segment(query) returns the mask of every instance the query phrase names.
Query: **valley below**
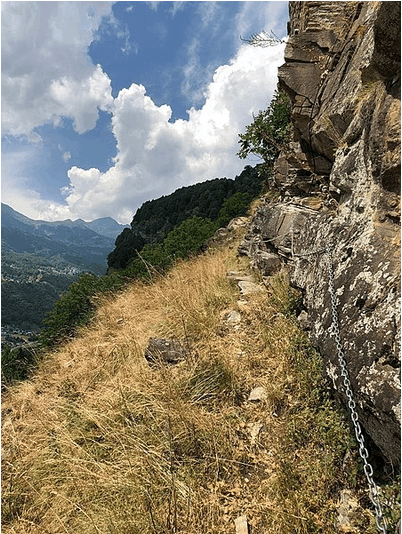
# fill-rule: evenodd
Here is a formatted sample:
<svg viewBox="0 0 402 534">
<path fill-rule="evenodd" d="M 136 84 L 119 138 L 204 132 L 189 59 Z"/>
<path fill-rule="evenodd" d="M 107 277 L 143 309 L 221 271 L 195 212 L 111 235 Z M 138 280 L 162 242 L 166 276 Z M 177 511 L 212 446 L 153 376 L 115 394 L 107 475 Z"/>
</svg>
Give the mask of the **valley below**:
<svg viewBox="0 0 402 534">
<path fill-rule="evenodd" d="M 52 222 L 32 220 L 2 203 L 2 255 L 1 283 L 2 295 L 2 344 L 6 343 L 12 347 L 19 346 L 34 339 L 42 327 L 45 316 L 52 310 L 57 299 L 82 274 L 89 272 L 99 275 L 105 274 L 107 267 L 107 256 L 114 247 L 115 238 L 126 227 L 109 218 L 100 219 L 87 223 L 81 220 Z"/>
</svg>

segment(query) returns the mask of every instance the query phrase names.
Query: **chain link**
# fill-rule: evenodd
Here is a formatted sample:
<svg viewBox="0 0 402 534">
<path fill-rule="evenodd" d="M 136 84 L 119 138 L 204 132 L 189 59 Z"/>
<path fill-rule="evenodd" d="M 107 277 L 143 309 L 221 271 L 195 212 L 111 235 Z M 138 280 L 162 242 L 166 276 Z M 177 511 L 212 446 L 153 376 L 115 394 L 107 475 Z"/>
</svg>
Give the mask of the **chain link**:
<svg viewBox="0 0 402 534">
<path fill-rule="evenodd" d="M 387 525 L 381 507 L 378 488 L 373 480 L 373 468 L 368 462 L 368 452 L 365 446 L 360 424 L 358 418 L 355 401 L 353 397 L 353 393 L 346 366 L 346 363 L 340 336 L 337 308 L 337 297 L 335 292 L 333 262 L 332 257 L 333 245 L 329 244 L 326 248 L 328 255 L 329 286 L 331 298 L 332 318 L 332 329 L 336 343 L 339 364 L 348 402 L 356 438 L 359 444 L 359 452 L 364 464 L 364 470 L 369 486 L 369 495 L 375 509 L 375 515 L 377 527 L 382 534 L 387 534 Z"/>
<path fill-rule="evenodd" d="M 299 257 L 304 258 L 308 257 L 322 254 L 326 252 L 327 252 L 327 247 L 323 247 L 325 248 L 322 248 L 312 252 L 304 254 L 293 254 L 293 257 Z"/>
</svg>

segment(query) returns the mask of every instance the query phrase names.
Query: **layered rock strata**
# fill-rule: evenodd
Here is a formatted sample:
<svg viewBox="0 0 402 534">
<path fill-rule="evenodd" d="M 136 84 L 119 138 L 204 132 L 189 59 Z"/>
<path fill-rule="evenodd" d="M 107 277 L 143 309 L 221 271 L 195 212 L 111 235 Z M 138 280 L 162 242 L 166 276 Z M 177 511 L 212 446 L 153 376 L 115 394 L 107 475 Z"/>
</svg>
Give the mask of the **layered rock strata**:
<svg viewBox="0 0 402 534">
<path fill-rule="evenodd" d="M 273 178 L 280 195 L 277 201 L 266 199 L 255 216 L 240 251 L 249 254 L 255 267 L 268 277 L 284 264 L 288 266 L 291 283 L 303 293 L 303 321 L 313 342 L 322 354 L 326 374 L 343 403 L 347 401 L 337 359 L 336 345 L 331 330 L 331 311 L 326 253 L 322 249 L 330 242 L 334 247 L 334 269 L 341 337 L 361 424 L 388 460 L 400 466 L 400 113 L 400 2 L 290 2 L 289 37 L 285 52 L 285 63 L 279 70 L 279 87 L 288 93 L 292 101 L 292 139 L 277 159 Z"/>
</svg>

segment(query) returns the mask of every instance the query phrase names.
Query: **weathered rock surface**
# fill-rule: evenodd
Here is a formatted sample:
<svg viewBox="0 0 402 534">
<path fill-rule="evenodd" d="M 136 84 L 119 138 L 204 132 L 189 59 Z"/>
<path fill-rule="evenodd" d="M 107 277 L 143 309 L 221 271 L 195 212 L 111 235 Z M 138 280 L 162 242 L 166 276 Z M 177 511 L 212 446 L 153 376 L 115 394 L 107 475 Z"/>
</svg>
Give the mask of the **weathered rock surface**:
<svg viewBox="0 0 402 534">
<path fill-rule="evenodd" d="M 247 518 L 246 516 L 240 516 L 236 518 L 235 523 L 236 534 L 249 534 L 249 529 L 248 525 Z"/>
<path fill-rule="evenodd" d="M 145 358 L 151 365 L 160 364 L 176 364 L 186 359 L 188 351 L 183 347 L 179 340 L 162 338 L 150 338 L 145 353 Z"/>
<path fill-rule="evenodd" d="M 331 334 L 331 316 L 326 247 L 329 242 L 334 244 L 334 272 L 342 341 L 361 424 L 386 457 L 395 465 L 400 463 L 400 113 L 400 2 L 290 2 L 289 38 L 285 53 L 285 65 L 279 69 L 279 86 L 288 92 L 292 101 L 292 140 L 278 158 L 274 172 L 274 180 L 281 194 L 281 201 L 263 203 L 255 216 L 239 252 L 250 255 L 253 265 L 266 276 L 287 264 L 292 285 L 302 291 L 304 308 L 308 314 L 309 335 L 323 357 L 325 371 L 340 399 L 346 404 L 344 388 L 338 367 L 335 342 Z"/>
<path fill-rule="evenodd" d="M 356 534 L 360 531 L 353 525 L 361 516 L 361 509 L 357 498 L 352 491 L 348 490 L 343 490 L 340 495 L 339 504 L 337 511 L 338 512 L 337 525 L 340 533 L 347 534 Z"/>
<path fill-rule="evenodd" d="M 262 428 L 263 428 L 263 424 L 259 422 L 249 422 L 247 426 L 248 432 L 249 430 L 250 440 L 251 444 L 255 444 L 258 437 Z"/>
<path fill-rule="evenodd" d="M 238 325 L 241 321 L 241 314 L 236 310 L 232 310 L 232 311 L 228 313 L 225 319 L 227 324 L 232 325 Z"/>
<path fill-rule="evenodd" d="M 251 391 L 248 398 L 248 401 L 257 402 L 262 401 L 267 399 L 267 393 L 266 389 L 262 386 L 258 386 Z"/>
<path fill-rule="evenodd" d="M 249 217 L 238 217 L 231 220 L 227 226 L 222 228 L 219 228 L 211 238 L 209 238 L 202 248 L 204 250 L 216 246 L 221 246 L 225 243 L 229 244 L 235 240 L 237 235 L 238 231 L 247 226 L 249 222 Z"/>
<path fill-rule="evenodd" d="M 240 290 L 240 295 L 245 296 L 262 291 L 262 287 L 253 282 L 247 281 L 238 281 L 238 286 Z"/>
</svg>

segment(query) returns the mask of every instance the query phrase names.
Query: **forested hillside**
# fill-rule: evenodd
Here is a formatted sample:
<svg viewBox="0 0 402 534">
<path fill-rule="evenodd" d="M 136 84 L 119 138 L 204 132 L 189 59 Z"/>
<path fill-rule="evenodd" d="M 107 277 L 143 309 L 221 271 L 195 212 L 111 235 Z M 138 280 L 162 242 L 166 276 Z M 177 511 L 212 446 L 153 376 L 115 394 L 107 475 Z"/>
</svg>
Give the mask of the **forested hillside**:
<svg viewBox="0 0 402 534">
<path fill-rule="evenodd" d="M 2 251 L 1 307 L 2 319 L 2 333 L 6 334 L 17 331 L 39 331 L 42 326 L 45 315 L 52 310 L 56 301 L 62 292 L 66 291 L 71 283 L 75 281 L 84 271 L 75 265 L 66 261 L 59 255 L 46 258 L 37 254 L 25 252 L 20 253 Z"/>
<path fill-rule="evenodd" d="M 115 236 L 125 227 L 110 218 L 98 219 L 89 223 L 79 219 L 75 221 L 70 220 L 51 222 L 39 220 L 33 220 L 17 212 L 9 206 L 2 204 L 1 208 L 2 252 L 27 253 L 34 254 L 44 259 L 59 256 L 66 262 L 70 263 L 82 270 L 88 270 L 97 274 L 104 274 L 106 267 L 106 256 L 113 247 Z"/>
<path fill-rule="evenodd" d="M 146 202 L 138 209 L 132 221 L 130 229 L 126 229 L 116 238 L 115 248 L 108 257 L 108 268 L 119 269 L 127 267 L 130 262 L 146 244 L 161 243 L 167 234 L 185 220 L 195 216 L 213 221 L 218 219 L 225 200 L 238 193 L 249 195 L 248 201 L 257 196 L 261 191 L 262 183 L 258 167 L 246 166 L 242 173 L 233 180 L 226 178 L 218 178 L 179 189 L 170 195 Z"/>
</svg>

